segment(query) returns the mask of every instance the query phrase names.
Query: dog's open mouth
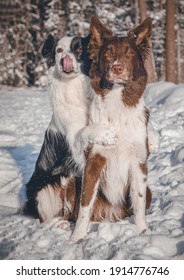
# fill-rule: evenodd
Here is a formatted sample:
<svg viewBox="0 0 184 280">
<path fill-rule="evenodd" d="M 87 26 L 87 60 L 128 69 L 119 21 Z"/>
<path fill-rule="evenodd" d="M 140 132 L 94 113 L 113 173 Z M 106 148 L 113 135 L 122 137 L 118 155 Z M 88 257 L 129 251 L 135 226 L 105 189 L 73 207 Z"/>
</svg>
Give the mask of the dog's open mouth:
<svg viewBox="0 0 184 280">
<path fill-rule="evenodd" d="M 61 63 L 63 70 L 65 73 L 71 73 L 73 70 L 73 60 L 67 55 L 63 58 L 62 58 L 60 63 Z"/>
</svg>

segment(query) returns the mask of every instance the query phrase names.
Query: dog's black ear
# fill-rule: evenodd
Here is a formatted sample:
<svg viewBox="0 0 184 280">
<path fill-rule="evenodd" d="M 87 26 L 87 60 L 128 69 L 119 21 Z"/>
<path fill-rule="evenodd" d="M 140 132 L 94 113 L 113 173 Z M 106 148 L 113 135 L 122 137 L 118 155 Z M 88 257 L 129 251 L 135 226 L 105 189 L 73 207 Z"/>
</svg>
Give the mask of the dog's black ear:
<svg viewBox="0 0 184 280">
<path fill-rule="evenodd" d="M 71 50 L 74 54 L 78 62 L 79 60 L 80 62 L 81 53 L 82 55 L 82 49 L 83 51 L 82 46 L 81 37 L 74 37 L 71 42 L 70 49 L 71 47 Z"/>
<path fill-rule="evenodd" d="M 55 65 L 55 48 L 57 44 L 58 40 L 59 39 L 53 38 L 55 37 L 50 34 L 46 40 L 42 48 L 42 49 L 41 53 L 44 58 L 45 58 L 47 62 L 47 66 L 50 67 Z"/>
<path fill-rule="evenodd" d="M 77 61 L 81 63 L 81 69 L 82 73 L 88 76 L 89 76 L 89 73 L 92 61 L 89 56 L 88 47 L 91 35 L 89 34 L 88 36 L 84 37 L 75 37 L 72 39 L 70 47 L 72 52 L 73 52 Z"/>
<path fill-rule="evenodd" d="M 138 26 L 131 30 L 130 31 L 128 35 L 129 40 L 135 43 L 135 45 L 139 48 L 143 55 L 143 58 L 146 58 L 146 55 L 149 53 L 150 45 L 149 39 L 151 35 L 152 29 L 152 19 L 148 17 L 149 18 L 145 19 L 143 23 L 142 23 Z"/>
<path fill-rule="evenodd" d="M 91 68 L 92 60 L 91 58 L 90 60 L 89 45 L 89 44 L 91 37 L 90 33 L 89 35 L 83 38 L 81 38 L 81 40 L 82 50 L 83 50 L 80 58 L 81 60 L 81 69 L 83 73 L 84 74 L 88 76 L 89 76 L 89 72 Z"/>
</svg>

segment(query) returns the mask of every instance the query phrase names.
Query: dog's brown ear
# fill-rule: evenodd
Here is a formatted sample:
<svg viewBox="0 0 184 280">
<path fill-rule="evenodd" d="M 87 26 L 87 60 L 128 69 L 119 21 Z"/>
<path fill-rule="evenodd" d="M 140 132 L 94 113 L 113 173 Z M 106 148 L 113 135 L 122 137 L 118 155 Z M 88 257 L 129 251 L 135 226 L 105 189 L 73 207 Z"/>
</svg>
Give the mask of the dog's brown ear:
<svg viewBox="0 0 184 280">
<path fill-rule="evenodd" d="M 140 25 L 129 31 L 128 37 L 130 41 L 134 42 L 137 47 L 143 52 L 145 53 L 145 58 L 147 53 L 148 55 L 150 47 L 149 39 L 151 35 L 152 29 L 152 20 L 149 16 L 148 18 L 144 20 L 144 22 L 140 24 Z"/>
<path fill-rule="evenodd" d="M 152 29 L 152 19 L 148 17 L 149 18 L 145 19 L 143 23 L 131 30 L 130 31 L 128 37 L 134 41 L 136 45 L 140 45 L 145 39 L 149 39 L 151 35 Z"/>
<path fill-rule="evenodd" d="M 110 29 L 100 22 L 100 21 L 96 16 L 92 16 L 91 18 L 90 27 L 90 41 L 88 46 L 88 50 L 90 55 L 90 59 L 92 59 L 94 63 L 95 62 L 98 60 L 99 52 L 101 46 L 102 46 L 104 39 L 108 38 L 110 39 L 113 35 L 112 31 Z"/>
<path fill-rule="evenodd" d="M 107 27 L 103 24 L 101 22 L 96 16 L 92 16 L 91 18 L 90 27 L 90 31 L 91 35 L 96 42 L 97 46 L 101 46 L 103 42 L 103 39 L 107 38 L 111 38 L 113 35 L 112 30 Z"/>
</svg>

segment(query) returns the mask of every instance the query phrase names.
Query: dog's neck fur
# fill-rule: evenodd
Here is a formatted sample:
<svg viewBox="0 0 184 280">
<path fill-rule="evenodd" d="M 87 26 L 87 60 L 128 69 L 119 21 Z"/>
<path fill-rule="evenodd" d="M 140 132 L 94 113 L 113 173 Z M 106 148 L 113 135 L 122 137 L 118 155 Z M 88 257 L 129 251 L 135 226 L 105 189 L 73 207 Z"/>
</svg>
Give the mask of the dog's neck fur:
<svg viewBox="0 0 184 280">
<path fill-rule="evenodd" d="M 56 129 L 66 136 L 70 148 L 71 148 L 74 161 L 79 168 L 84 161 L 83 155 L 82 155 L 80 150 L 76 147 L 75 142 L 76 136 L 79 131 L 87 125 L 88 119 L 89 100 L 87 97 L 87 93 L 90 92 L 90 88 L 89 79 L 82 74 L 80 74 L 76 77 L 71 79 L 62 78 L 64 79 L 57 79 L 53 75 L 50 84 L 50 96 L 51 102 L 53 109 L 53 113 L 52 122 Z"/>
</svg>

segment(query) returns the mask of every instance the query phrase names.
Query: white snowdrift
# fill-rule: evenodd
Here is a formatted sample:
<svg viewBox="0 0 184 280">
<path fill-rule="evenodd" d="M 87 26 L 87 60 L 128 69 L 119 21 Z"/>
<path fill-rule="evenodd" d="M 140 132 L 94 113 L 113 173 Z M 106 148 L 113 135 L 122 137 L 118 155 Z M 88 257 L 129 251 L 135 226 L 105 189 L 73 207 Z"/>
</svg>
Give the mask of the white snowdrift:
<svg viewBox="0 0 184 280">
<path fill-rule="evenodd" d="M 78 244 L 72 244 L 69 240 L 72 231 L 73 225 L 65 229 L 58 227 L 61 222 L 57 219 L 50 225 L 42 225 L 36 220 L 22 215 L 19 211 L 19 195 L 20 191 L 31 175 L 43 140 L 44 132 L 51 118 L 51 112 L 47 90 L 3 88 L 0 91 L 0 216 L 0 259 L 184 259 L 184 84 L 177 85 L 170 83 L 161 82 L 148 85 L 145 97 L 146 103 L 150 109 L 152 123 L 160 135 L 160 149 L 158 154 L 149 157 L 149 183 L 153 196 L 151 209 L 147 213 L 147 218 L 149 230 L 140 236 L 132 218 L 116 223 L 93 223 L 87 237 Z"/>
</svg>

